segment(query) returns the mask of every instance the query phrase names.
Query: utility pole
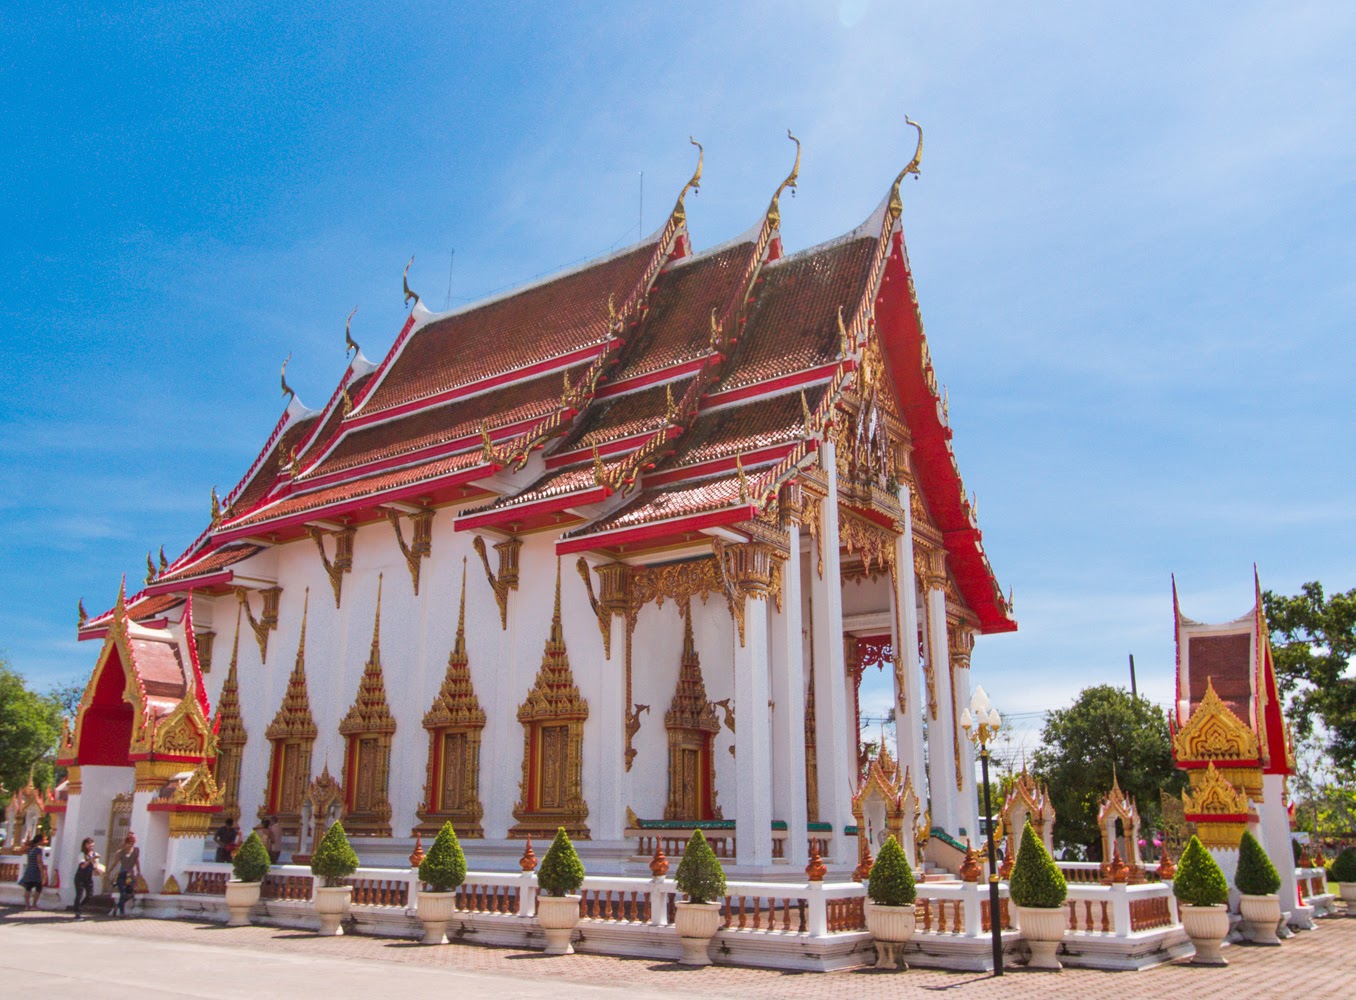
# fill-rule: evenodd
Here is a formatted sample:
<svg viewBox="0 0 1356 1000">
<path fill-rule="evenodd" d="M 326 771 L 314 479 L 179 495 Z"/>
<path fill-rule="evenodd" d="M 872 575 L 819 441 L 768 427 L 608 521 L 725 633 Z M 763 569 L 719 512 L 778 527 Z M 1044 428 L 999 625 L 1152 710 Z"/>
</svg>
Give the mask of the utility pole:
<svg viewBox="0 0 1356 1000">
<path fill-rule="evenodd" d="M 1129 665 L 1132 693 L 1132 697 L 1138 699 L 1135 666 L 1133 654 L 1129 654 Z"/>
</svg>

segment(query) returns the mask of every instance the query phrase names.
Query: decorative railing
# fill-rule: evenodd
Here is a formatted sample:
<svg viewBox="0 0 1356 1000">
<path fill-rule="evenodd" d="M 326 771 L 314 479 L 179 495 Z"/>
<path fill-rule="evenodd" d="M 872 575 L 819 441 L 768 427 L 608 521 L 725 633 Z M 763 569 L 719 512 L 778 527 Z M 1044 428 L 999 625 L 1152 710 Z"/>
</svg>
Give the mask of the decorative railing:
<svg viewBox="0 0 1356 1000">
<path fill-rule="evenodd" d="M 20 874 L 20 862 L 0 862 L 0 883 L 12 883 L 17 882 Z"/>
<path fill-rule="evenodd" d="M 1108 886 L 1071 884 L 1066 902 L 1067 929 L 1071 934 L 1126 937 L 1132 934 L 1172 927 L 1179 923 L 1176 901 L 1169 885 L 1162 883 L 1146 883 L 1135 885 L 1116 884 Z"/>
<path fill-rule="evenodd" d="M 1301 901 L 1307 901 L 1309 898 L 1328 894 L 1326 870 L 1319 868 L 1296 868 L 1295 873 Z"/>
<path fill-rule="evenodd" d="M 1107 869 L 1097 862 L 1056 861 L 1057 865 L 1069 884 L 1109 884 Z M 1136 868 L 1130 866 L 1127 870 L 1131 875 L 1132 885 L 1160 881 L 1156 869 L 1147 865 L 1141 865 Z"/>
</svg>

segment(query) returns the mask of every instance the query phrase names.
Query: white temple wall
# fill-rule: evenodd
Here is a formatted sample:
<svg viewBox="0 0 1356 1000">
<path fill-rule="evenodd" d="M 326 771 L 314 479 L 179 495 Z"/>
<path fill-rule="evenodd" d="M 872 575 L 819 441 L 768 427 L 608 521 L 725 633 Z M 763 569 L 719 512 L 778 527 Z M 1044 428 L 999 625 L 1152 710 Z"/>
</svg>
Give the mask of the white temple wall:
<svg viewBox="0 0 1356 1000">
<path fill-rule="evenodd" d="M 667 802 L 668 786 L 668 740 L 664 718 L 676 690 L 683 643 L 683 627 L 676 604 L 667 600 L 661 609 L 649 603 L 639 611 L 632 646 L 633 702 L 650 705 L 650 712 L 640 715 L 641 727 L 632 741 L 637 752 L 630 775 L 628 804 L 641 819 L 662 819 Z M 703 616 L 698 610 L 694 619 L 694 641 L 701 664 L 709 700 L 715 698 L 711 687 L 713 668 L 717 668 L 719 661 L 701 626 Z M 702 608 L 698 600 L 693 602 L 696 609 Z M 624 649 L 613 654 L 624 657 Z"/>
</svg>

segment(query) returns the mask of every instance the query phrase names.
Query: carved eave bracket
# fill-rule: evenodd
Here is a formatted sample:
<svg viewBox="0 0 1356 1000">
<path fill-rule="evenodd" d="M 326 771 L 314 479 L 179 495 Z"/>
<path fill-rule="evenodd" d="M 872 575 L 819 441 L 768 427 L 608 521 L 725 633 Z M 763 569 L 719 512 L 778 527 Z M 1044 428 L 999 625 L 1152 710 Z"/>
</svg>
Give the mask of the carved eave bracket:
<svg viewBox="0 0 1356 1000">
<path fill-rule="evenodd" d="M 415 596 L 419 594 L 420 571 L 422 560 L 431 554 L 432 523 L 435 511 L 429 509 L 421 510 L 408 515 L 413 531 L 411 541 L 407 545 L 400 526 L 401 511 L 391 508 L 386 508 L 386 515 L 393 527 L 398 545 L 406 561 L 410 574 Z"/>
<path fill-rule="evenodd" d="M 473 541 L 473 546 L 480 558 L 488 581 L 492 589 L 500 612 L 502 629 L 507 631 L 508 597 L 509 591 L 518 589 L 519 575 L 519 559 L 522 541 L 519 537 L 512 537 L 493 545 L 498 555 L 498 574 L 491 570 L 485 542 L 481 536 L 476 536 Z"/>
<path fill-rule="evenodd" d="M 332 559 L 326 553 L 323 539 L 327 532 L 318 526 L 308 525 L 308 533 L 315 542 L 332 587 L 336 604 L 336 609 L 340 608 L 343 576 L 352 571 L 353 547 L 356 528 L 348 527 L 331 532 L 335 540 L 335 553 Z"/>
<path fill-rule="evenodd" d="M 282 587 L 266 588 L 260 592 L 263 600 L 261 614 L 256 618 L 249 604 L 248 589 L 239 586 L 235 590 L 240 607 L 255 636 L 261 654 L 261 663 L 266 663 L 266 659 L 269 633 L 277 629 L 280 597 L 282 592 Z"/>
<path fill-rule="evenodd" d="M 729 544 L 713 538 L 712 545 L 730 611 L 736 623 L 741 648 L 745 642 L 745 615 L 746 599 L 766 600 L 772 589 L 774 574 L 774 548 L 766 543 L 752 542 L 741 544 Z"/>
</svg>

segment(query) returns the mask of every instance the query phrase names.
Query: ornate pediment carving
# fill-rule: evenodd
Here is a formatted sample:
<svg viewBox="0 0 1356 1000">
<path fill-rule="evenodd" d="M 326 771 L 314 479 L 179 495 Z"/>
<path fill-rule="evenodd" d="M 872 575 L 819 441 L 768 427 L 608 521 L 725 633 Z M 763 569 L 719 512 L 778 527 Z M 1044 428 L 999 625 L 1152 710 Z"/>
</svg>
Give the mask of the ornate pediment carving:
<svg viewBox="0 0 1356 1000">
<path fill-rule="evenodd" d="M 1206 692 L 1185 723 L 1173 737 L 1174 755 L 1179 765 L 1212 761 L 1257 762 L 1260 750 L 1257 733 L 1224 704 L 1214 689 L 1212 679 L 1208 678 Z"/>
</svg>

